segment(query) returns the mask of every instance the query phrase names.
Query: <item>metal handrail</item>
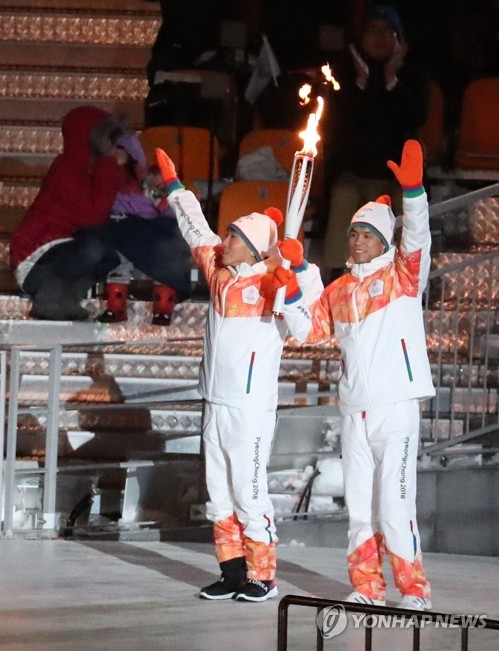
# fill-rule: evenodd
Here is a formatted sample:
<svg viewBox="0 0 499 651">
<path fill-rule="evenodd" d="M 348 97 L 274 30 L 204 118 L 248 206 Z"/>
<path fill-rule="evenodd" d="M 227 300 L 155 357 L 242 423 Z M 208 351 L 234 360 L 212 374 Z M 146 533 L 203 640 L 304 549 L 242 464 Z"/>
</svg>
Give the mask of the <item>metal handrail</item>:
<svg viewBox="0 0 499 651">
<path fill-rule="evenodd" d="M 499 249 L 488 253 L 478 255 L 431 271 L 424 299 L 426 329 L 428 350 L 436 368 L 436 397 L 431 401 L 427 410 L 433 421 L 431 438 L 421 450 L 426 454 L 435 454 L 448 447 L 499 431 L 498 398 L 496 392 L 498 363 L 492 360 L 489 353 L 499 301 Z"/>
<path fill-rule="evenodd" d="M 499 183 L 494 183 L 494 184 L 478 189 L 474 191 L 433 204 L 429 204 L 429 213 L 430 219 L 444 215 L 449 212 L 461 208 L 465 208 L 475 201 L 486 198 L 499 195 Z M 403 215 L 398 215 L 396 218 L 396 228 L 402 226 Z"/>
<path fill-rule="evenodd" d="M 468 205 L 477 200 L 494 196 L 499 195 L 499 183 L 496 183 L 459 196 L 451 198 L 429 206 L 430 219 L 444 214 L 450 211 L 468 206 Z"/>
<path fill-rule="evenodd" d="M 50 359 L 49 382 L 46 411 L 47 419 L 45 442 L 45 460 L 43 502 L 43 528 L 48 535 L 54 534 L 56 527 L 56 486 L 59 406 L 60 400 L 60 387 L 62 346 L 58 345 L 39 347 L 38 350 L 48 350 Z M 3 532 L 8 537 L 12 537 L 14 530 L 14 503 L 16 468 L 17 430 L 19 410 L 18 405 L 18 395 L 21 377 L 20 361 L 22 346 L 11 346 L 9 402 L 8 408 L 7 445 L 5 467 L 4 515 Z M 5 400 L 5 387 L 2 383 L 2 404 Z"/>
<path fill-rule="evenodd" d="M 317 618 L 323 609 L 330 607 L 340 607 L 343 612 L 361 613 L 367 616 L 376 616 L 409 619 L 414 623 L 413 630 L 413 651 L 420 651 L 420 630 L 427 623 L 449 621 L 453 621 L 453 629 L 458 625 L 461 629 L 461 651 L 468 651 L 469 629 L 475 627 L 469 623 L 469 616 L 431 611 L 420 611 L 383 606 L 371 606 L 343 601 L 330 599 L 297 595 L 286 595 L 281 600 L 278 607 L 278 632 L 277 651 L 288 651 L 288 609 L 292 605 L 317 608 Z M 499 630 L 499 620 L 492 619 L 479 615 L 480 629 L 486 629 Z M 372 626 L 365 626 L 365 638 L 364 647 L 365 651 L 372 651 Z M 317 627 L 316 650 L 323 651 L 324 645 L 324 638 L 318 625 Z"/>
</svg>

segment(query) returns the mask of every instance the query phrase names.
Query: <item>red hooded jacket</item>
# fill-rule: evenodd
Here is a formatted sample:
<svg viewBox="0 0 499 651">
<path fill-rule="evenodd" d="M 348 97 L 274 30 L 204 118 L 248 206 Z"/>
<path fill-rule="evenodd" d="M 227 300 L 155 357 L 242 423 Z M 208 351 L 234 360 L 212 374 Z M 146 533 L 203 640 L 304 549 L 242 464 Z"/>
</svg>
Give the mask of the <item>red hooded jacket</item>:
<svg viewBox="0 0 499 651">
<path fill-rule="evenodd" d="M 108 217 L 120 183 L 122 171 L 114 156 L 105 156 L 92 160 L 89 139 L 90 133 L 95 126 L 111 115 L 104 110 L 90 106 L 81 106 L 68 112 L 64 118 L 62 126 L 63 144 L 63 153 L 58 155 L 50 167 L 43 181 L 39 192 L 12 236 L 10 243 L 10 262 L 13 269 L 40 247 L 54 240 L 72 237 L 80 229 L 104 222 Z"/>
</svg>

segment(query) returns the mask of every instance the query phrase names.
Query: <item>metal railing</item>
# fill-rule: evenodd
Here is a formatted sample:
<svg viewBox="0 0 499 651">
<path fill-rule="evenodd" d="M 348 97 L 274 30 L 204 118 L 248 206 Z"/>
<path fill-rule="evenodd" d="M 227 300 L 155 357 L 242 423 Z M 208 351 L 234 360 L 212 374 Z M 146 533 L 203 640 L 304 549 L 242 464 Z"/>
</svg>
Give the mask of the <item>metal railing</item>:
<svg viewBox="0 0 499 651">
<path fill-rule="evenodd" d="M 433 364 L 436 395 L 428 407 L 433 423 L 425 449 L 426 453 L 435 453 L 451 445 L 455 445 L 499 430 L 498 395 L 497 391 L 498 351 L 497 312 L 499 301 L 499 250 L 489 254 L 479 255 L 431 272 L 425 299 L 425 314 L 428 350 Z"/>
<path fill-rule="evenodd" d="M 424 453 L 435 454 L 447 448 L 484 436 L 499 432 L 498 392 L 499 332 L 499 249 L 486 253 L 443 253 L 434 257 L 434 269 L 430 274 L 424 300 L 428 353 L 433 364 L 436 396 L 425 408 L 431 421 L 431 430 L 423 433 Z M 466 208 L 474 201 L 499 194 L 499 183 L 438 204 L 430 209 L 431 216 L 444 216 L 453 210 Z"/>
<path fill-rule="evenodd" d="M 49 352 L 49 372 L 47 404 L 43 409 L 46 413 L 47 421 L 45 435 L 45 459 L 44 468 L 37 471 L 44 477 L 42 529 L 49 535 L 54 534 L 56 527 L 56 479 L 58 452 L 58 446 L 61 364 L 62 346 L 55 345 L 44 348 Z M 18 415 L 24 411 L 19 408 L 18 395 L 21 379 L 21 353 L 28 347 L 12 346 L 10 353 L 10 370 L 6 453 L 4 479 L 5 486 L 4 493 L 4 511 L 3 532 L 8 537 L 12 537 L 14 530 L 14 506 L 16 486 L 16 471 Z M 8 361 L 6 351 L 1 351 L 1 412 L 5 413 L 6 395 L 6 384 L 5 380 L 6 368 Z M 43 346 L 36 349 L 43 350 Z"/>
<path fill-rule="evenodd" d="M 323 651 L 325 635 L 323 626 L 318 626 L 322 611 L 327 608 L 335 609 L 333 620 L 333 625 L 342 625 L 340 633 L 347 627 L 346 613 L 359 613 L 365 615 L 364 626 L 365 633 L 364 640 L 364 651 L 371 651 L 373 647 L 373 633 L 374 625 L 378 620 L 373 618 L 382 618 L 382 624 L 391 624 L 386 618 L 393 618 L 395 624 L 399 621 L 409 620 L 412 625 L 413 638 L 412 647 L 413 651 L 420 651 L 420 632 L 427 625 L 438 624 L 443 628 L 444 624 L 453 629 L 457 627 L 461 628 L 461 651 L 468 651 L 470 627 L 476 630 L 490 629 L 499 631 L 499 620 L 490 619 L 484 616 L 459 615 L 429 611 L 419 611 L 383 606 L 370 606 L 342 601 L 297 595 L 286 595 L 281 600 L 278 607 L 278 632 L 277 651 L 288 651 L 288 610 L 291 605 L 313 608 L 317 610 L 316 619 L 317 624 L 316 643 L 316 651 Z M 345 620 L 343 624 L 337 620 L 342 616 Z M 372 617 L 371 621 L 366 621 L 368 617 Z"/>
<path fill-rule="evenodd" d="M 65 466 L 59 464 L 58 446 L 61 411 L 76 409 L 82 412 L 96 409 L 96 404 L 65 403 L 61 391 L 61 376 L 64 345 L 14 344 L 0 350 L 0 502 L 3 506 L 3 516 L 0 520 L 0 533 L 9 538 L 14 536 L 19 530 L 15 520 L 16 501 L 19 496 L 19 480 L 41 477 L 42 495 L 41 508 L 36 508 L 36 519 L 31 529 L 41 532 L 43 536 L 50 537 L 56 534 L 60 524 L 58 520 L 60 515 L 56 510 L 57 492 L 57 476 L 61 473 L 72 473 L 97 469 L 125 469 L 130 472 L 139 468 L 162 465 L 162 459 L 106 462 L 90 462 Z M 17 453 L 20 418 L 24 416 L 33 417 L 40 426 L 43 422 L 45 431 L 43 460 L 41 464 L 23 468 L 19 467 Z M 48 357 L 47 371 L 47 389 L 37 393 L 36 398 L 27 400 L 28 406 L 20 406 L 27 401 L 22 395 L 23 357 L 40 354 Z M 67 348 L 73 350 L 100 350 L 153 348 L 159 346 L 156 341 L 112 341 L 83 344 L 67 344 Z M 164 402 L 147 393 L 131 397 L 127 403 L 119 403 L 120 409 L 132 409 L 138 407 L 151 408 L 164 403 L 165 395 L 167 402 L 172 390 L 165 389 L 161 394 Z M 116 404 L 98 404 L 99 409 L 116 408 Z M 187 385 L 187 390 L 194 390 L 197 384 Z M 186 338 L 177 340 L 184 344 Z M 199 340 L 193 337 L 189 341 Z"/>
</svg>

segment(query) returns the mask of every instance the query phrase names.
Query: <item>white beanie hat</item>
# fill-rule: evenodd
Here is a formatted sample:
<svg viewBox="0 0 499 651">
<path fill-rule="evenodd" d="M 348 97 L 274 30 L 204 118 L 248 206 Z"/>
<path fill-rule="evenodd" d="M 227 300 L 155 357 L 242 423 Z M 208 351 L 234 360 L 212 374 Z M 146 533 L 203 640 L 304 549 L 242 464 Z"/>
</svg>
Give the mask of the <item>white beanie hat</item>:
<svg viewBox="0 0 499 651">
<path fill-rule="evenodd" d="M 228 228 L 238 234 L 248 247 L 255 257 L 258 262 L 262 260 L 261 253 L 267 251 L 272 247 L 276 245 L 278 238 L 277 226 L 282 222 L 283 218 L 282 212 L 278 209 L 274 208 L 268 208 L 264 214 L 255 212 L 239 218 L 230 224 Z"/>
<path fill-rule="evenodd" d="M 391 201 L 389 195 L 383 195 L 374 201 L 368 202 L 357 211 L 353 216 L 349 227 L 349 231 L 356 226 L 361 226 L 369 229 L 380 239 L 385 248 L 385 252 L 389 249 L 392 241 L 395 224 L 395 217 L 391 208 Z"/>
</svg>

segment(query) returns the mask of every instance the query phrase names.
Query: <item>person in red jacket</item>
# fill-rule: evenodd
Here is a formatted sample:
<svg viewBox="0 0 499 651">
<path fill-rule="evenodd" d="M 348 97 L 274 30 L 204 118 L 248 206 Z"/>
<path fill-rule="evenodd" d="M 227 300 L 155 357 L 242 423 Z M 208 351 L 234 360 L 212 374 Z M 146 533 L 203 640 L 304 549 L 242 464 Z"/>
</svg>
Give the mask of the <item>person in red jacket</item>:
<svg viewBox="0 0 499 651">
<path fill-rule="evenodd" d="M 118 117 L 94 106 L 80 106 L 68 112 L 62 122 L 63 151 L 52 163 L 32 204 L 12 236 L 10 244 L 10 261 L 19 285 L 32 299 L 31 316 L 38 319 L 61 320 L 85 320 L 89 313 L 80 305 L 80 301 L 97 281 L 105 279 L 108 272 L 118 264 L 119 259 L 112 245 L 93 229 L 107 220 L 119 187 L 127 157 L 125 151 L 112 145 L 125 127 Z"/>
</svg>

